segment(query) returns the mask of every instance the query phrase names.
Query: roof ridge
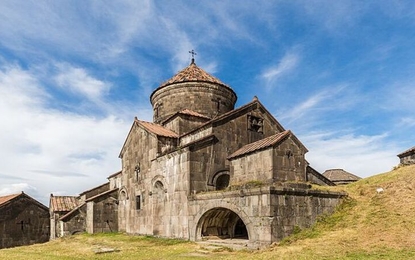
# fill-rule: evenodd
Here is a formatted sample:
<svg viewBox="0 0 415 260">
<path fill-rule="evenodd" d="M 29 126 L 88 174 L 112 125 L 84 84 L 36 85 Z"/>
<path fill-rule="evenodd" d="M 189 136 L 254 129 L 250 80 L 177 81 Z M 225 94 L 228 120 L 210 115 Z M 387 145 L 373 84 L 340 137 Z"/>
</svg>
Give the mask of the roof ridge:
<svg viewBox="0 0 415 260">
<path fill-rule="evenodd" d="M 274 145 L 285 138 L 292 134 L 293 133 L 289 130 L 285 130 L 285 131 L 277 133 L 254 142 L 245 145 L 227 157 L 227 159 L 231 159 L 237 157 L 257 151 Z"/>
<path fill-rule="evenodd" d="M 25 194 L 22 192 L 18 193 L 12 194 L 1 196 L 0 197 L 0 205 L 1 205 L 17 197 L 22 194 Z"/>
<path fill-rule="evenodd" d="M 173 138 L 178 138 L 179 136 L 178 134 L 171 130 L 159 124 L 152 122 L 150 122 L 139 120 L 136 118 L 135 117 L 134 121 L 145 129 L 149 132 L 158 136 L 161 136 Z"/>
</svg>

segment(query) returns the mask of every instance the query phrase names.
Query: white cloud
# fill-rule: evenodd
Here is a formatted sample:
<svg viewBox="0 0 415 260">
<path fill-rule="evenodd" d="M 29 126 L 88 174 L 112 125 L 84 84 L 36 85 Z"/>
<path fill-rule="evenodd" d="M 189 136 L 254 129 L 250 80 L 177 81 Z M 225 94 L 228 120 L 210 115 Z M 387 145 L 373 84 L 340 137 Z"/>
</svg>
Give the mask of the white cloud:
<svg viewBox="0 0 415 260">
<path fill-rule="evenodd" d="M 20 187 L 18 184 L 23 182 L 37 190 L 44 204 L 51 189 L 56 190 L 57 187 L 68 194 L 76 194 L 84 190 L 105 182 L 107 176 L 120 169 L 120 162 L 118 155 L 131 123 L 117 117 L 110 115 L 100 118 L 51 109 L 47 106 L 50 97 L 46 95 L 43 88 L 31 72 L 14 67 L 0 69 L 0 122 L 4 122 L 0 128 L 0 155 L 2 162 L 0 173 L 2 177 L 2 187 Z"/>
<path fill-rule="evenodd" d="M 67 64 L 59 64 L 58 66 L 60 70 L 59 73 L 55 77 L 58 86 L 66 90 L 86 97 L 92 101 L 97 102 L 102 102 L 101 99 L 107 94 L 110 89 L 110 84 L 96 79 L 89 75 L 85 69 L 81 68 L 74 67 Z"/>
<path fill-rule="evenodd" d="M 299 57 L 297 54 L 288 52 L 284 55 L 278 63 L 267 68 L 262 72 L 260 76 L 265 82 L 266 88 L 270 89 L 274 87 L 277 80 L 284 76 L 291 71 L 296 67 L 299 61 Z"/>
<path fill-rule="evenodd" d="M 314 125 L 321 124 L 321 120 L 324 120 L 325 113 L 330 113 L 334 111 L 340 111 L 350 107 L 360 99 L 354 97 L 350 91 L 346 93 L 347 84 L 340 84 L 337 86 L 330 86 L 323 89 L 307 98 L 303 101 L 295 104 L 279 113 L 278 118 L 287 122 L 287 124 L 292 124 L 293 122 L 302 120 L 301 123 L 303 125 L 307 122 L 313 122 Z"/>
<path fill-rule="evenodd" d="M 14 183 L 16 184 L 0 185 L 0 196 L 15 194 L 17 194 L 23 191 L 24 192 L 29 195 L 29 196 L 34 197 L 39 194 L 36 192 L 38 192 L 36 188 L 26 183 Z"/>
<path fill-rule="evenodd" d="M 307 155 L 307 159 L 311 166 L 322 172 L 328 169 L 340 168 L 362 177 L 366 177 L 383 172 L 391 170 L 393 166 L 397 165 L 400 162 L 396 156 L 400 151 L 393 145 L 388 143 L 386 134 L 370 136 L 368 135 L 340 134 L 332 132 L 317 132 L 301 136 L 302 141 L 310 151 Z"/>
</svg>

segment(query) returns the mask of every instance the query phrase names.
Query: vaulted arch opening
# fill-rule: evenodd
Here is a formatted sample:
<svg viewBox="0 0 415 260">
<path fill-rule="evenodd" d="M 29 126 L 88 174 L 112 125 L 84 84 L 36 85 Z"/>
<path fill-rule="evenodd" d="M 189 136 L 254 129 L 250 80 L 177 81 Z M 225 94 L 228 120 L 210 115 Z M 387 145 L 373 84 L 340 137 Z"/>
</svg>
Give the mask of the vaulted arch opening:
<svg viewBox="0 0 415 260">
<path fill-rule="evenodd" d="M 201 237 L 205 239 L 213 239 L 217 238 L 224 239 L 230 238 L 249 239 L 248 232 L 245 224 L 241 218 L 237 214 L 231 210 L 222 207 L 209 210 L 200 218 L 198 230 L 201 232 Z"/>
</svg>

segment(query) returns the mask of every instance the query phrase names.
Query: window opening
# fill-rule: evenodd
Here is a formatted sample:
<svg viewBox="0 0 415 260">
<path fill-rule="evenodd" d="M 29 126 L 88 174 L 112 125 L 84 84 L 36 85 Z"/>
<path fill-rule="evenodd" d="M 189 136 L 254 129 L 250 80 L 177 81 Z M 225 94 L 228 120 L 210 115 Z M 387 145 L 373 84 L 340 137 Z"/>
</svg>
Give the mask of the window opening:
<svg viewBox="0 0 415 260">
<path fill-rule="evenodd" d="M 141 209 L 141 197 L 142 196 L 138 195 L 136 197 L 136 209 L 139 210 Z"/>
</svg>

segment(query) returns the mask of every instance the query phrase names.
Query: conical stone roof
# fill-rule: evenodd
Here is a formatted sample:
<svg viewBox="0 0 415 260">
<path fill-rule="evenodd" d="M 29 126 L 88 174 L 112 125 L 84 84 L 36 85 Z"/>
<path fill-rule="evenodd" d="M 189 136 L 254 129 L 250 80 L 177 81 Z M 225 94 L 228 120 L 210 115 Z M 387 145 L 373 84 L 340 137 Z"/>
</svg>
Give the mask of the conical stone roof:
<svg viewBox="0 0 415 260">
<path fill-rule="evenodd" d="M 177 83 L 186 82 L 206 82 L 218 84 L 229 88 L 229 87 L 218 79 L 197 66 L 193 61 L 189 66 L 185 68 L 168 80 L 161 84 L 159 88 L 165 87 L 165 86 Z"/>
</svg>

